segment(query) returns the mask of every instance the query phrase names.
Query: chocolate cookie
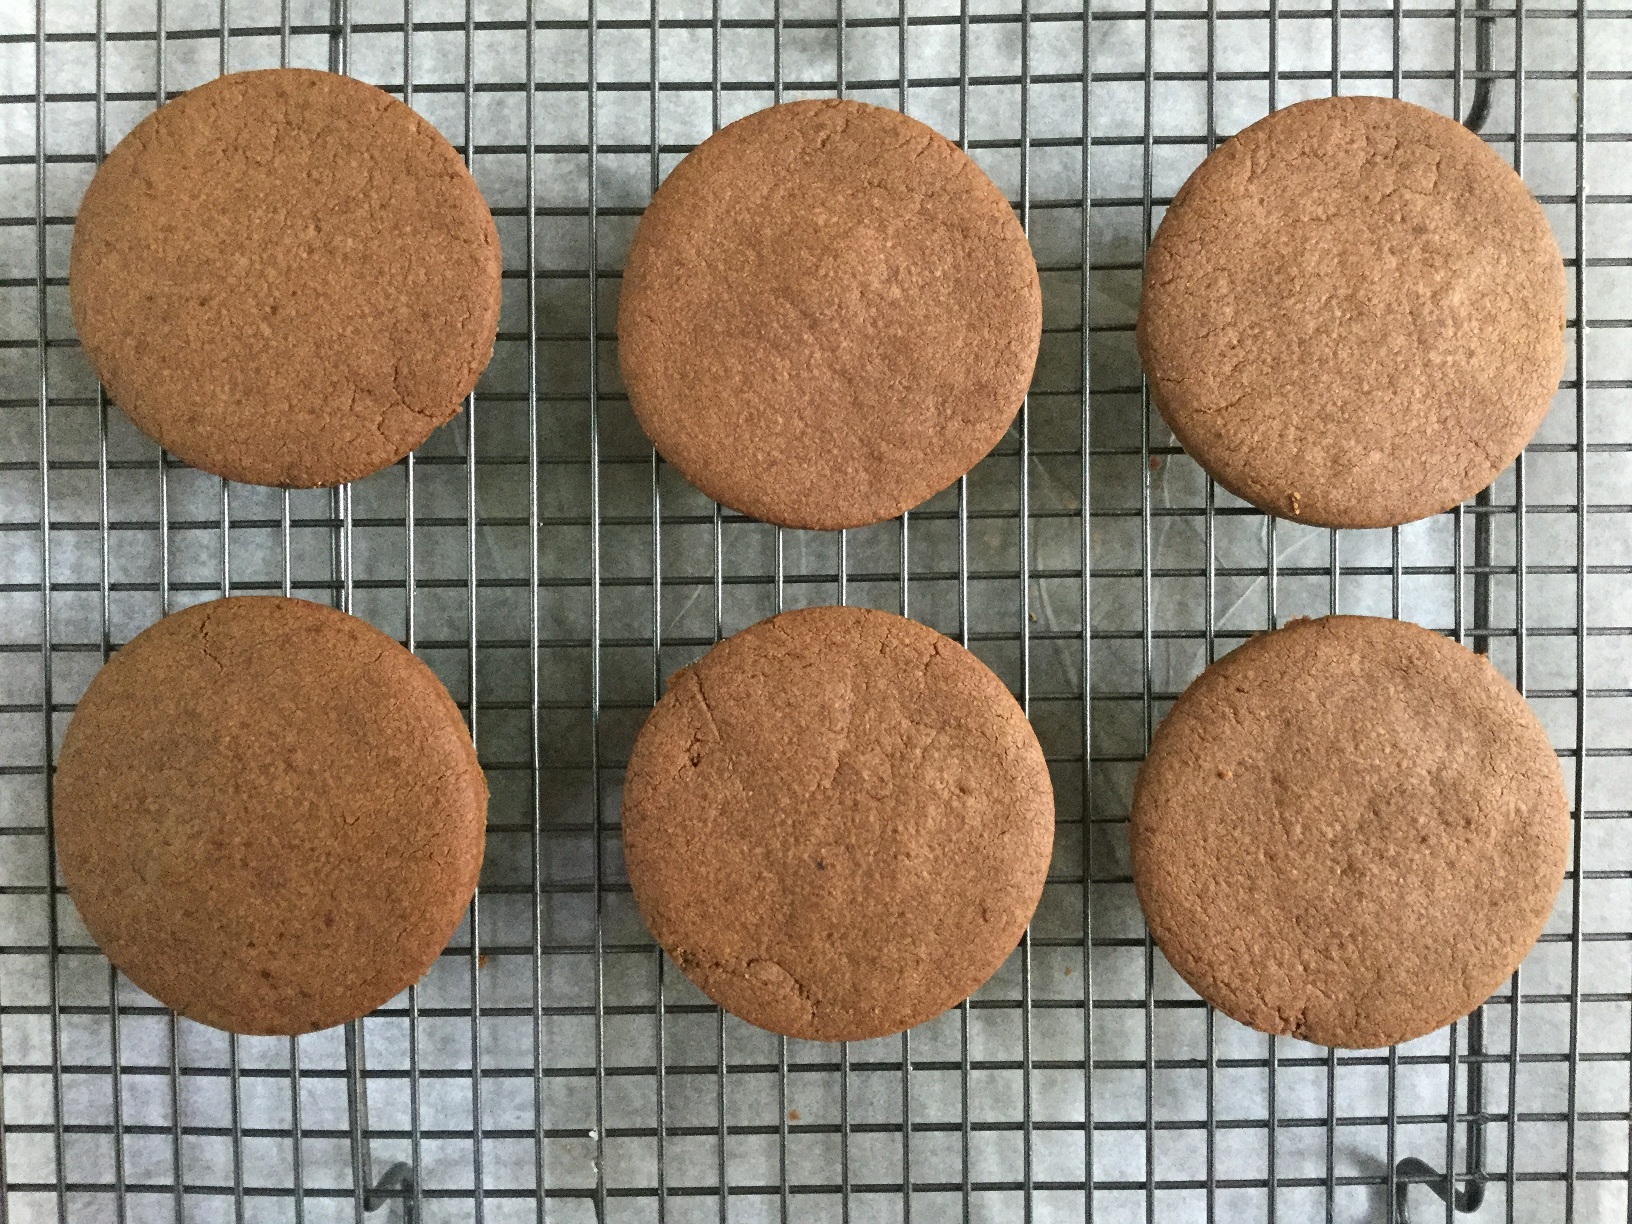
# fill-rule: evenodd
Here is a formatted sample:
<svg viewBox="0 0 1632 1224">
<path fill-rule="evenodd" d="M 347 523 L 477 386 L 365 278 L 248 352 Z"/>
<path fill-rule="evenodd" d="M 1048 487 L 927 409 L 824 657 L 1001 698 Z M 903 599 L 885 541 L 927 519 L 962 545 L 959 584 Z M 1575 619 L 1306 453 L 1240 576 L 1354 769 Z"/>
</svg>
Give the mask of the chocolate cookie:
<svg viewBox="0 0 1632 1224">
<path fill-rule="evenodd" d="M 1409 103 L 1368 97 L 1310 100 L 1274 113 L 1222 144 L 1190 177 L 1169 207 L 1147 255 L 1137 340 L 1153 399 L 1180 443 L 1221 485 L 1267 512 L 1322 527 L 1384 527 L 1445 511 L 1487 486 L 1521 451 L 1545 415 L 1564 366 L 1565 280 L 1560 255 L 1541 209 L 1512 169 L 1473 133 L 1449 119 Z"/>
<path fill-rule="evenodd" d="M 1036 360 L 1041 330 L 1040 280 L 1026 238 L 1007 199 L 966 154 L 929 127 L 894 111 L 840 99 L 794 102 L 749 115 L 714 134 L 681 162 L 657 191 L 636 232 L 624 272 L 618 328 L 620 362 L 635 414 L 663 457 L 712 499 L 757 518 L 793 527 L 825 529 L 863 525 L 896 516 L 957 481 L 1001 440 L 1024 398 Z"/>
<path fill-rule="evenodd" d="M 1394 620 L 1345 616 L 1298 622 L 1248 642 L 1209 668 L 1184 692 L 1158 730 L 1138 779 L 1130 830 L 1134 881 L 1153 937 L 1177 972 L 1218 1010 L 1259 1030 L 1341 1047 L 1380 1047 L 1422 1036 L 1472 1012 L 1512 973 L 1543 930 L 1560 885 L 1571 841 L 1568 808 L 1556 757 L 1528 704 L 1486 659 L 1429 630 Z"/>
<path fill-rule="evenodd" d="M 69 294 L 79 339 L 110 395 L 140 429 L 193 466 L 239 481 L 295 487 L 330 485 L 364 476 L 398 460 L 457 412 L 491 356 L 499 311 L 501 260 L 494 222 L 473 179 L 448 141 L 403 103 L 355 79 L 301 68 L 227 75 L 182 95 L 145 119 L 110 153 L 85 193 L 74 232 Z"/>
<path fill-rule="evenodd" d="M 448 692 L 421 661 L 371 625 L 332 609 L 298 600 L 258 597 L 221 599 L 171 615 L 137 636 L 101 670 L 78 705 L 61 749 L 55 784 L 55 831 L 61 872 L 88 930 L 112 961 L 138 986 L 184 1016 L 242 1034 L 299 1034 L 361 1017 L 419 979 L 446 945 L 471 900 L 483 856 L 487 790 L 468 732 Z"/>
<path fill-rule="evenodd" d="M 1037 905 L 1050 859 L 1053 830 L 1052 787 L 1041 749 L 1025 716 L 1000 680 L 967 650 L 921 624 L 878 611 L 821 606 L 777 615 L 726 640 L 677 676 L 641 731 L 629 764 L 623 802 L 623 834 L 628 875 L 645 922 L 686 975 L 723 1007 L 751 1023 L 792 1037 L 836 1041 L 886 1036 L 928 1020 L 961 1001 L 990 977 L 1014 949 Z"/>
</svg>

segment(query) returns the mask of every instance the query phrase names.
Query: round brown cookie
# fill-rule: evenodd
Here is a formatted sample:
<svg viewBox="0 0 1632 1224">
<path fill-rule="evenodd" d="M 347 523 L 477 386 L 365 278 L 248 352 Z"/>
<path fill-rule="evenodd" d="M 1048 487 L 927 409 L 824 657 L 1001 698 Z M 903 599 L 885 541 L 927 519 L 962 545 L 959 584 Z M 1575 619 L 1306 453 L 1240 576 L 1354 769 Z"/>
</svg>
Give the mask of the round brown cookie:
<svg viewBox="0 0 1632 1224">
<path fill-rule="evenodd" d="M 625 265 L 618 327 L 620 362 L 635 413 L 662 456 L 708 496 L 754 517 L 792 527 L 828 529 L 863 525 L 896 516 L 955 482 L 991 450 L 1011 424 L 1029 385 L 1041 335 L 1041 296 L 1035 260 L 1009 202 L 967 155 L 926 125 L 897 112 L 850 101 L 816 99 L 760 110 L 718 131 L 683 160 L 658 190 L 639 225 Z"/>
<path fill-rule="evenodd" d="M 176 98 L 140 123 L 108 156 L 85 193 L 75 228 L 69 276 L 73 319 L 86 352 L 113 399 L 143 431 L 190 464 L 233 480 L 294 487 L 330 485 L 364 476 L 398 460 L 457 412 L 492 354 L 499 308 L 501 260 L 495 225 L 479 190 L 449 142 L 403 103 L 358 80 L 308 69 L 279 69 L 226 75 Z"/>
<path fill-rule="evenodd" d="M 675 677 L 640 733 L 629 764 L 623 803 L 623 834 L 628 875 L 645 922 L 686 975 L 723 1007 L 753 1024 L 793 1037 L 836 1041 L 881 1037 L 919 1024 L 955 1005 L 989 978 L 1015 948 L 1039 901 L 1052 850 L 1052 784 L 1034 732 L 1004 684 L 967 650 L 921 624 L 878 611 L 821 606 L 775 616 L 729 638 Z"/>
<path fill-rule="evenodd" d="M 1152 935 L 1178 973 L 1219 1011 L 1262 1031 L 1350 1048 L 1381 1047 L 1427 1034 L 1473 1011 L 1512 973 L 1541 933 L 1561 883 L 1571 834 L 1559 767 L 1543 730 L 1522 697 L 1486 660 L 1432 631 L 1394 620 L 1345 616 L 1297 622 L 1246 643 L 1209 668 L 1185 691 L 1158 730 L 1137 783 L 1130 830 L 1134 881 Z"/>
<path fill-rule="evenodd" d="M 297 1035 L 362 1016 L 419 979 L 447 943 L 472 897 L 483 856 L 487 789 L 468 732 L 452 699 L 426 665 L 376 628 L 333 609 L 298 600 L 258 597 L 221 599 L 171 615 L 137 636 L 101 670 L 80 702 L 65 737 L 56 774 L 55 833 L 63 877 L 91 936 L 136 985 L 185 1016 L 232 1032 Z"/>
<path fill-rule="evenodd" d="M 1487 486 L 1520 453 L 1547 411 L 1564 364 L 1565 280 L 1559 252 L 1540 207 L 1501 157 L 1460 124 L 1410 103 L 1354 97 L 1307 101 L 1276 112 L 1224 143 L 1194 172 L 1174 199 L 1148 252 L 1137 340 L 1153 398 L 1179 442 L 1221 485 L 1269 513 L 1324 527 L 1383 527 L 1447 510 Z"/>
</svg>

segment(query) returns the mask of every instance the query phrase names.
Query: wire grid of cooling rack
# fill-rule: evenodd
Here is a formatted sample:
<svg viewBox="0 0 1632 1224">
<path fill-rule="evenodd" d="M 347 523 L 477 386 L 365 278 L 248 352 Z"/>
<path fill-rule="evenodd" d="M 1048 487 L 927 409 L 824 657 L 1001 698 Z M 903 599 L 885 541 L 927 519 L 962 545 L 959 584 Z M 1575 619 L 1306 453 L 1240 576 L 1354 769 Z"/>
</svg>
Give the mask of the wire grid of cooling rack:
<svg viewBox="0 0 1632 1224">
<path fill-rule="evenodd" d="M 1507 1221 L 1626 1218 L 1632 1013 L 1632 854 L 1627 837 L 1632 681 L 1632 343 L 1632 8 L 1178 0 L 1143 9 L 1123 2 L 790 0 L 252 2 L 12 0 L 0 8 L 0 1108 L 0 1218 L 23 1221 L 410 1220 L 1385 1220 L 1453 1215 L 1441 1170 L 1456 1169 L 1456 1205 Z M 291 592 L 352 609 L 404 639 L 441 673 L 466 710 L 493 788 L 488 864 L 469 920 L 423 983 L 363 1023 L 297 1040 L 234 1039 L 174 1018 L 111 971 L 53 880 L 49 756 L 78 695 L 107 653 L 166 611 L 226 592 Z M 1526 690 L 1554 737 L 1576 806 L 1573 866 L 1547 934 L 1519 975 L 1468 1023 L 1392 1051 L 1340 1053 L 1247 1032 L 1203 1007 L 1150 947 L 1130 891 L 1122 818 L 1151 725 L 1207 659 L 1286 616 L 1339 610 L 1411 616 L 1486 650 Z M 719 638 L 781 607 L 838 600 L 902 610 L 964 640 L 1012 684 L 1039 728 L 1059 793 L 1058 851 L 1038 920 L 1010 963 L 971 1003 L 901 1038 L 833 1047 L 781 1041 L 722 1016 L 656 953 L 629 901 L 616 832 L 621 763 L 664 678 Z M 1457 512 L 1392 532 L 1324 532 L 1271 521 L 1207 483 L 1149 411 L 1131 341 L 1142 251 L 1168 197 L 1216 140 L 1280 104 L 1332 92 L 1391 92 L 1467 118 L 1523 172 L 1552 218 L 1571 273 L 1571 362 L 1552 415 L 1517 468 Z M 839 93 L 907 109 L 963 143 L 1014 199 L 1042 265 L 1047 325 L 1035 388 L 1012 433 L 968 479 L 898 522 L 841 534 L 782 532 L 718 510 L 653 458 L 620 393 L 613 330 L 620 259 L 643 203 L 673 162 L 720 123 L 783 98 Z M 495 209 L 507 265 L 496 359 L 465 413 L 405 463 L 347 489 L 289 493 L 223 484 L 162 457 L 105 400 L 72 340 L 64 274 L 75 205 L 101 154 L 159 101 L 223 71 L 285 63 L 346 70 L 403 95 L 463 149 Z"/>
</svg>

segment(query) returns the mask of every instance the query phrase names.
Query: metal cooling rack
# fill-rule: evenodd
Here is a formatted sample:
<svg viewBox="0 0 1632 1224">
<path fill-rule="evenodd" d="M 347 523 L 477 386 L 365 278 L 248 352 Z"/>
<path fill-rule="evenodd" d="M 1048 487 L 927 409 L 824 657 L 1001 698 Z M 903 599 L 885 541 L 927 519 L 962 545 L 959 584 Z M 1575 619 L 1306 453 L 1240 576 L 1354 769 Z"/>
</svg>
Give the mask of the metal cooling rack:
<svg viewBox="0 0 1632 1224">
<path fill-rule="evenodd" d="M 0 1218 L 10 1221 L 473 1221 L 1406 1220 L 1477 1207 L 1477 1220 L 1627 1219 L 1632 1055 L 1632 565 L 1632 9 L 1595 4 L 1170 0 L 1152 8 L 1061 0 L 592 0 L 319 1 L 3 0 L 0 30 Z M 422 984 L 360 1024 L 295 1040 L 234 1039 L 173 1018 L 110 970 L 53 880 L 48 756 L 79 694 L 107 653 L 166 611 L 226 592 L 291 592 L 354 609 L 418 649 L 463 701 L 493 788 L 488 866 L 469 921 Z M 1340 610 L 1410 616 L 1486 650 L 1525 689 L 1554 736 L 1576 805 L 1573 866 L 1546 937 L 1514 980 L 1468 1023 L 1388 1052 L 1340 1053 L 1251 1033 L 1205 1009 L 1151 949 L 1128 884 L 1123 816 L 1151 725 L 1206 660 L 1286 616 Z M 1040 729 L 1059 792 L 1058 852 L 1041 912 L 1012 961 L 971 1003 L 901 1038 L 835 1047 L 781 1041 L 724 1017 L 659 957 L 632 908 L 618 853 L 619 772 L 636 728 L 670 672 L 775 608 L 839 600 L 905 611 L 965 640 L 1011 683 Z M 1168 197 L 1216 140 L 1280 104 L 1333 91 L 1397 94 L 1464 117 L 1520 169 L 1549 212 L 1571 271 L 1571 364 L 1551 417 L 1514 471 L 1457 512 L 1391 532 L 1325 532 L 1268 520 L 1205 481 L 1148 409 L 1131 340 L 1142 250 Z M 652 457 L 620 394 L 613 329 L 620 260 L 643 203 L 676 159 L 722 122 L 785 97 L 839 93 L 907 109 L 963 143 L 1015 200 L 1043 267 L 1047 327 L 1033 394 L 1005 443 L 961 484 L 896 523 L 839 534 L 781 532 L 718 510 Z M 407 462 L 345 490 L 289 493 L 222 484 L 163 457 L 105 401 L 72 339 L 65 276 L 74 207 L 101 154 L 159 101 L 222 71 L 282 63 L 335 68 L 398 91 L 464 149 L 498 216 L 507 266 L 499 351 L 468 410 Z"/>
</svg>

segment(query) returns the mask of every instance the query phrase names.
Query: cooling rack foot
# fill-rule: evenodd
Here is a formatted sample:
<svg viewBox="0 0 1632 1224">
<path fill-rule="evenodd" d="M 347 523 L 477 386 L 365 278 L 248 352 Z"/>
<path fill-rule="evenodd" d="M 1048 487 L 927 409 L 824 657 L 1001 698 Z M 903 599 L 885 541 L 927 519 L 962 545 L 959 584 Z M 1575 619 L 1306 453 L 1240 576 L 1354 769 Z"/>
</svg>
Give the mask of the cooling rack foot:
<svg viewBox="0 0 1632 1224">
<path fill-rule="evenodd" d="M 414 1182 L 412 1170 L 406 1162 L 399 1161 L 391 1165 L 365 1194 L 364 1211 L 371 1213 L 395 1199 L 403 1203 L 403 1224 L 414 1224 Z"/>
<path fill-rule="evenodd" d="M 1410 1157 L 1400 1160 L 1394 1169 L 1395 1192 L 1395 1224 L 1411 1224 L 1407 1195 L 1410 1185 L 1423 1184 L 1443 1201 L 1450 1201 L 1457 1213 L 1471 1213 L 1480 1209 L 1485 1195 L 1485 1182 L 1476 1180 L 1469 1180 L 1460 1191 L 1454 1191 L 1454 1180 L 1418 1158 Z"/>
</svg>

